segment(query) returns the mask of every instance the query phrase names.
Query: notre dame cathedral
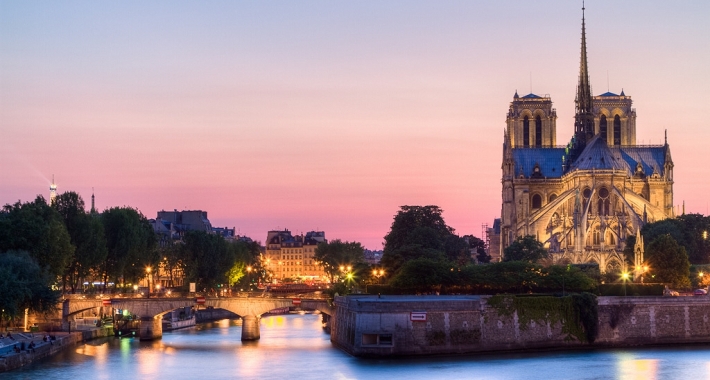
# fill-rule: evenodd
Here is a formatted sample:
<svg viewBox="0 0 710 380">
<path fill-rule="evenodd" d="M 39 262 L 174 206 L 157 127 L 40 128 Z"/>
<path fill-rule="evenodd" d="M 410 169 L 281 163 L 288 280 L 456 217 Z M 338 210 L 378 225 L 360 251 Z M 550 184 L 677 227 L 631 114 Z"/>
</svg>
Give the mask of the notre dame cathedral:
<svg viewBox="0 0 710 380">
<path fill-rule="evenodd" d="M 597 263 L 602 272 L 617 271 L 624 266 L 623 250 L 628 236 L 636 235 L 644 224 L 673 216 L 673 165 L 667 138 L 664 145 L 636 145 L 636 115 L 630 96 L 608 92 L 597 96 L 592 96 L 587 63 L 585 20 L 583 15 L 582 26 L 580 69 L 575 103 L 576 107 L 573 138 L 566 146 L 556 146 L 556 113 L 550 97 L 530 94 L 521 97 L 516 92 L 509 108 L 503 146 L 502 175 L 502 206 L 501 219 L 495 223 L 492 240 L 500 238 L 499 254 L 518 236 L 533 235 L 549 250 L 554 263 Z M 639 264 L 644 260 L 641 245 L 637 244 L 635 258 L 629 258 Z"/>
</svg>

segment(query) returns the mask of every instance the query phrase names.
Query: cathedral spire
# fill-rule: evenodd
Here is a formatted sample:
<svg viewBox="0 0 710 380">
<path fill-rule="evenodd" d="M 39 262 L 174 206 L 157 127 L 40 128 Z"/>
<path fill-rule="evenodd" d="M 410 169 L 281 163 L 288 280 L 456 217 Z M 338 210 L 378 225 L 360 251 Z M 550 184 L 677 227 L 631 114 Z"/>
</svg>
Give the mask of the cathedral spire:
<svg viewBox="0 0 710 380">
<path fill-rule="evenodd" d="M 594 135 L 594 121 L 591 86 L 589 78 L 586 41 L 586 26 L 584 14 L 584 3 L 583 3 L 582 12 L 583 10 L 581 45 L 580 71 L 578 81 L 577 92 L 575 102 L 575 153 L 578 155 L 584 148 L 586 144 Z"/>
</svg>

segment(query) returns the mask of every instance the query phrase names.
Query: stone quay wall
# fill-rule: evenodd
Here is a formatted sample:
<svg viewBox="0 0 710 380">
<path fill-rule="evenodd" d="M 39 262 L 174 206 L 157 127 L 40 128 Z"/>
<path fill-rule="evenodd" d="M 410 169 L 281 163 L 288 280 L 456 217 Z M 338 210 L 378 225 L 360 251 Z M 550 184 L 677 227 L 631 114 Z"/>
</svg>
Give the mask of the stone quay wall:
<svg viewBox="0 0 710 380">
<path fill-rule="evenodd" d="M 331 322 L 331 342 L 354 356 L 403 356 L 516 351 L 534 349 L 551 349 L 636 346 L 666 344 L 710 343 L 710 297 L 598 297 L 599 333 L 594 344 L 581 342 L 564 332 L 560 321 L 538 320 L 522 325 L 516 312 L 509 316 L 499 315 L 497 310 L 486 303 L 487 296 L 351 296 L 335 298 L 336 313 Z"/>
<path fill-rule="evenodd" d="M 0 355 L 0 373 L 16 369 L 40 359 L 53 355 L 63 350 L 73 348 L 79 343 L 93 339 L 111 336 L 113 336 L 113 328 L 95 328 L 90 330 L 78 331 L 70 333 L 51 333 L 56 336 L 56 340 L 49 342 L 42 341 L 41 334 L 35 334 L 38 338 L 34 340 L 37 345 L 32 351 L 26 350 L 19 353 L 10 352 Z"/>
</svg>

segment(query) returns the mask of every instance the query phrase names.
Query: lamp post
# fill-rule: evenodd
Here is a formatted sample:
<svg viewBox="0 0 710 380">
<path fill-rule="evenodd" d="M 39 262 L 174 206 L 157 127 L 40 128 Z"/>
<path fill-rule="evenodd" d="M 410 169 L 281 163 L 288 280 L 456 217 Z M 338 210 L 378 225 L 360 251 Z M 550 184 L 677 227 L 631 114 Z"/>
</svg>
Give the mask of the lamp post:
<svg viewBox="0 0 710 380">
<path fill-rule="evenodd" d="M 248 291 L 251 291 L 251 283 L 250 279 L 251 277 L 251 273 L 253 269 L 251 266 L 247 266 L 246 271 L 247 269 L 247 277 L 248 287 Z"/>
<path fill-rule="evenodd" d="M 622 273 L 623 284 L 624 290 L 624 294 L 625 298 L 627 294 L 626 291 L 626 281 L 627 281 L 629 277 L 629 273 L 627 272 L 623 272 L 625 273 Z"/>
<path fill-rule="evenodd" d="M 146 270 L 148 282 L 148 293 L 147 298 L 151 297 L 150 296 L 152 287 L 151 286 L 151 273 L 152 269 L 149 265 L 148 267 L 147 265 Z"/>
</svg>

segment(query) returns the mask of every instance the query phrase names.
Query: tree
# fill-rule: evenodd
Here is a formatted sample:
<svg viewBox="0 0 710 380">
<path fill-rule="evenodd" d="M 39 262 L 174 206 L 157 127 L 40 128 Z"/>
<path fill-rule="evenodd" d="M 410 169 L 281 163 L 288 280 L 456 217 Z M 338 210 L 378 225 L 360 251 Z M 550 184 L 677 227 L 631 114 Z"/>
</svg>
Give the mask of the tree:
<svg viewBox="0 0 710 380">
<path fill-rule="evenodd" d="M 633 268 L 635 264 L 635 253 L 634 249 L 636 244 L 636 235 L 631 235 L 626 237 L 625 246 L 623 250 L 625 264 L 630 268 Z"/>
<path fill-rule="evenodd" d="M 670 234 L 680 246 L 684 247 L 692 264 L 709 264 L 710 262 L 710 228 L 710 217 L 705 216 L 698 214 L 685 214 L 675 218 L 671 218 L 645 225 L 641 231 L 644 237 L 644 242 L 651 242 L 660 236 L 666 234 Z"/>
<path fill-rule="evenodd" d="M 260 246 L 259 242 L 238 240 L 233 242 L 229 243 L 229 249 L 233 250 L 234 263 L 227 274 L 229 286 L 233 286 L 241 280 L 245 280 L 247 288 L 251 288 L 251 283 L 259 283 L 263 279 L 268 277 L 260 259 Z"/>
<path fill-rule="evenodd" d="M 147 219 L 138 210 L 128 207 L 116 207 L 105 210 L 100 216 L 104 227 L 107 249 L 107 254 L 103 264 L 104 288 L 110 278 L 117 284 L 122 283 L 125 287 L 126 281 L 136 283 L 141 278 L 145 277 L 147 267 L 157 267 L 160 258 L 157 251 L 155 234 Z"/>
<path fill-rule="evenodd" d="M 56 210 L 48 205 L 42 196 L 38 196 L 33 202 L 23 203 L 18 202 L 13 205 L 6 205 L 3 209 L 2 225 L 0 226 L 5 231 L 0 242 L 0 252 L 12 250 L 20 250 L 25 251 L 36 260 L 37 264 L 53 278 L 56 279 L 63 274 L 73 255 L 75 248 L 71 243 L 67 230 Z"/>
<path fill-rule="evenodd" d="M 318 261 L 329 278 L 331 283 L 335 283 L 335 278 L 342 275 L 340 268 L 350 266 L 351 270 L 358 264 L 364 262 L 364 250 L 359 242 L 343 242 L 338 239 L 327 242 L 320 242 L 316 248 L 314 255 L 314 260 Z"/>
<path fill-rule="evenodd" d="M 690 286 L 690 282 L 689 278 L 690 272 L 690 263 L 685 248 L 681 247 L 670 234 L 665 234 L 660 236 L 650 243 L 646 251 L 646 256 L 650 266 L 650 271 L 656 281 L 670 284 L 675 287 L 686 288 Z"/>
<path fill-rule="evenodd" d="M 381 265 L 386 268 L 388 274 L 394 275 L 406 262 L 419 258 L 424 258 L 436 261 L 455 262 L 459 265 L 463 265 L 470 260 L 470 256 L 467 243 L 460 237 L 454 234 L 454 229 L 446 225 L 442 216 L 442 210 L 436 206 L 401 206 L 400 210 L 394 218 L 390 231 L 385 237 L 385 245 Z"/>
<path fill-rule="evenodd" d="M 390 283 L 392 286 L 400 288 L 421 290 L 422 291 L 431 290 L 445 286 L 456 284 L 456 276 L 451 267 L 444 262 L 425 258 L 418 258 L 406 262 L 392 279 Z"/>
<path fill-rule="evenodd" d="M 53 278 L 38 265 L 37 261 L 24 251 L 10 251 L 5 253 L 0 253 L 0 306 L 3 310 L 3 317 L 10 319 L 19 317 L 23 314 L 25 309 L 38 313 L 45 313 L 53 311 L 59 299 L 59 294 L 52 290 Z"/>
<path fill-rule="evenodd" d="M 230 249 L 227 243 L 221 235 L 210 234 L 204 231 L 188 231 L 183 237 L 186 263 L 186 279 L 191 282 L 195 282 L 200 288 L 207 289 L 214 289 L 218 287 L 217 285 L 230 282 L 229 275 L 235 264 L 236 255 L 234 249 Z"/>
<path fill-rule="evenodd" d="M 103 225 L 99 219 L 85 211 L 85 204 L 80 195 L 74 192 L 66 192 L 57 196 L 52 206 L 61 216 L 69 234 L 71 242 L 76 248 L 75 252 L 63 278 L 65 283 L 68 281 L 73 293 L 79 284 L 87 277 L 92 269 L 97 271 L 101 263 L 105 260 L 107 252 Z"/>
<path fill-rule="evenodd" d="M 485 243 L 483 240 L 476 237 L 472 235 L 465 235 L 463 238 L 468 241 L 468 246 L 469 244 L 470 249 L 476 252 L 476 260 L 480 263 L 490 263 L 491 257 L 486 251 Z"/>
<path fill-rule="evenodd" d="M 504 261 L 525 261 L 533 263 L 539 261 L 537 260 L 548 258 L 548 253 L 543 244 L 538 241 L 535 236 L 529 235 L 522 237 L 517 237 L 513 243 L 504 249 Z"/>
</svg>

